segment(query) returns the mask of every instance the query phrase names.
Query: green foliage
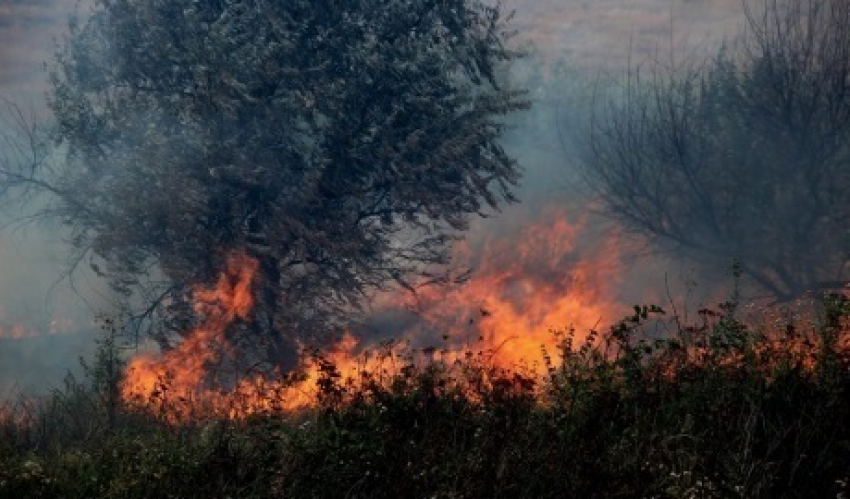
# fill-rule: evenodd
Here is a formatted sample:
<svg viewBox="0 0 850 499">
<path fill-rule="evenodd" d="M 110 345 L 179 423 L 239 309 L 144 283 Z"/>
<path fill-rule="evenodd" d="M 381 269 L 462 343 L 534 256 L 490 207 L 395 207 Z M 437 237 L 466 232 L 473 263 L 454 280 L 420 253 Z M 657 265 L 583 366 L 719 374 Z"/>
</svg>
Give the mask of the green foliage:
<svg viewBox="0 0 850 499">
<path fill-rule="evenodd" d="M 787 310 L 759 321 L 747 316 L 734 299 L 713 310 L 702 309 L 693 323 L 684 323 L 655 306 L 641 306 L 606 333 L 591 332 L 581 339 L 574 331 L 553 331 L 558 347 L 544 353 L 543 374 L 494 366 L 488 353 L 470 354 L 459 362 L 444 362 L 430 349 L 395 358 L 403 367 L 395 374 L 379 369 L 346 375 L 327 359 L 321 365 L 316 407 L 300 413 L 276 413 L 241 421 L 216 421 L 197 426 L 168 426 L 122 407 L 111 431 L 48 436 L 51 441 L 5 440 L 0 445 L 0 497 L 573 497 L 747 497 L 837 497 L 850 491 L 850 429 L 850 301 L 843 295 L 827 295 L 809 316 Z M 109 406 L 100 402 L 86 420 L 103 422 Z M 64 404 L 82 395 L 67 389 L 58 399 Z M 85 397 L 95 401 L 99 383 L 92 383 Z M 658 336 L 658 325 L 673 325 L 671 333 Z M 90 369 L 87 374 L 97 380 L 99 369 Z M 82 406 L 64 406 L 70 411 L 83 411 Z M 110 358 L 102 351 L 96 364 Z"/>
</svg>

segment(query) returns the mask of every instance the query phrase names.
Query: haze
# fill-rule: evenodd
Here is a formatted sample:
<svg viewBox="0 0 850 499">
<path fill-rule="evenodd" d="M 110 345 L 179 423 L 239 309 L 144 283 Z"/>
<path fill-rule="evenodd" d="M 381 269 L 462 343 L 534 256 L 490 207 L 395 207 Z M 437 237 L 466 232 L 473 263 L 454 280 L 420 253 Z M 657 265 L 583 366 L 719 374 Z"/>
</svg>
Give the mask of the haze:
<svg viewBox="0 0 850 499">
<path fill-rule="evenodd" d="M 733 35 L 742 25 L 742 10 L 738 0 L 539 0 L 531 2 L 512 0 L 506 4 L 518 11 L 514 23 L 519 39 L 528 45 L 534 55 L 551 64 L 561 60 L 566 66 L 585 73 L 589 81 L 598 70 L 621 72 L 629 60 L 641 59 L 673 46 L 683 53 L 715 50 L 722 37 Z M 77 364 L 78 357 L 90 351 L 97 327 L 93 324 L 99 298 L 91 282 L 76 282 L 76 291 L 66 280 L 57 285 L 66 255 L 53 226 L 31 225 L 24 231 L 11 229 L 7 224 L 20 214 L 5 214 L 6 227 L 0 234 L 0 329 L 21 328 L 29 338 L 11 340 L 0 338 L 0 398 L 14 385 L 24 389 L 44 389 Z M 46 79 L 44 63 L 50 59 L 55 41 L 61 37 L 65 22 L 77 2 L 66 0 L 0 0 L 0 95 L 41 119 L 49 119 L 44 98 Z M 555 121 L 564 111 L 537 105 L 522 122 L 540 130 L 518 129 L 509 137 L 511 150 L 528 171 L 522 198 L 547 203 L 556 198 L 565 203 L 576 202 L 574 196 L 564 194 L 568 157 L 556 132 Z M 534 210 L 528 207 L 532 202 L 508 210 L 502 216 L 479 225 L 471 239 L 475 240 L 522 225 Z"/>
</svg>

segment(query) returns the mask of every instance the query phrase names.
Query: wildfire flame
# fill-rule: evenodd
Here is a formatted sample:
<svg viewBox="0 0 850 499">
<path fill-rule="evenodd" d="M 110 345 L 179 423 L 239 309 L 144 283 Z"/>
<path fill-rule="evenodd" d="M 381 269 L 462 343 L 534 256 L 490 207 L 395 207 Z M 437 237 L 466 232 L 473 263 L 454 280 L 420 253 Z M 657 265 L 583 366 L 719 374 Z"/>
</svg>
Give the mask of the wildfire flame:
<svg viewBox="0 0 850 499">
<path fill-rule="evenodd" d="M 582 238 L 586 231 L 587 218 L 571 221 L 565 213 L 551 211 L 542 215 L 539 223 L 523 228 L 519 234 L 508 234 L 499 239 L 487 241 L 480 250 L 461 245 L 454 259 L 473 268 L 472 277 L 462 285 L 448 291 L 435 287 L 418 294 L 415 308 L 422 321 L 406 332 L 406 338 L 415 344 L 421 344 L 428 331 L 447 336 L 449 350 L 457 353 L 472 346 L 493 352 L 492 359 L 498 366 L 508 368 L 541 360 L 541 348 L 554 351 L 556 340 L 553 330 L 573 329 L 580 335 L 611 321 L 623 307 L 612 298 L 620 281 L 621 267 L 616 234 L 610 234 L 590 245 Z"/>
<path fill-rule="evenodd" d="M 468 244 L 457 247 L 455 261 L 475 268 L 471 278 L 452 289 L 426 287 L 416 293 L 415 321 L 394 334 L 401 344 L 424 347 L 442 340 L 440 354 L 448 360 L 461 358 L 472 349 L 492 352 L 491 361 L 504 368 L 539 361 L 542 348 L 554 349 L 556 340 L 551 330 L 573 327 L 581 333 L 611 320 L 622 307 L 609 299 L 618 280 L 619 256 L 613 236 L 602 245 L 586 248 L 581 241 L 586 219 L 570 220 L 565 214 L 553 211 L 544 215 L 541 222 L 475 248 Z M 142 353 L 131 360 L 121 390 L 124 401 L 162 412 L 172 421 L 183 421 L 200 413 L 235 418 L 272 410 L 290 410 L 314 404 L 323 365 L 333 364 L 344 376 L 368 367 L 365 353 L 376 343 L 359 339 L 349 331 L 328 351 L 321 353 L 325 364 L 302 353 L 304 360 L 299 381 L 248 376 L 226 390 L 205 384 L 210 369 L 232 349 L 224 333 L 233 322 L 248 319 L 254 304 L 250 287 L 258 269 L 257 261 L 241 253 L 230 257 L 215 286 L 193 290 L 194 309 L 203 322 L 172 350 L 160 355 Z M 376 306 L 378 316 L 405 308 L 410 303 L 397 295 L 380 298 Z M 359 336 L 370 337 L 368 330 Z"/>
<path fill-rule="evenodd" d="M 147 403 L 154 400 L 166 400 L 166 390 L 169 400 L 185 401 L 209 399 L 211 403 L 215 403 L 216 393 L 211 389 L 204 389 L 203 385 L 209 369 L 220 357 L 222 351 L 229 351 L 231 347 L 225 337 L 225 331 L 234 321 L 247 318 L 253 307 L 253 301 L 250 286 L 258 267 L 257 261 L 240 253 L 230 257 L 215 286 L 207 289 L 198 287 L 193 292 L 195 313 L 203 319 L 203 323 L 189 334 L 184 341 L 161 356 L 148 353 L 140 354 L 131 360 L 121 389 L 124 400 Z"/>
</svg>

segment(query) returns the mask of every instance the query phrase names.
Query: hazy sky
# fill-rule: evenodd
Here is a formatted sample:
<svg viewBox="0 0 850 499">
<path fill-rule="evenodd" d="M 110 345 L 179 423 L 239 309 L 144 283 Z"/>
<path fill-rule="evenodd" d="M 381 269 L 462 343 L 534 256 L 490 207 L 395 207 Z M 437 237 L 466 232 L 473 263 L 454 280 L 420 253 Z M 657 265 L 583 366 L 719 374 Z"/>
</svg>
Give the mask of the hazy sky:
<svg viewBox="0 0 850 499">
<path fill-rule="evenodd" d="M 518 37 L 530 39 L 548 57 L 565 59 L 574 65 L 589 68 L 617 69 L 627 62 L 630 49 L 635 60 L 658 50 L 666 51 L 671 44 L 677 48 L 689 50 L 698 47 L 708 50 L 724 37 L 736 33 L 741 26 L 743 12 L 740 0 L 505 0 L 507 5 L 516 10 L 515 24 L 520 31 Z M 747 0 L 752 4 L 757 0 Z"/>
<path fill-rule="evenodd" d="M 638 54 L 644 54 L 655 49 L 658 45 L 667 46 L 671 40 L 679 47 L 684 41 L 694 45 L 734 32 L 740 23 L 740 0 L 507 0 L 508 7 L 518 10 L 514 25 L 520 29 L 520 38 L 532 40 L 547 56 L 562 57 L 577 65 L 615 67 L 622 64 L 630 46 Z M 54 40 L 60 37 L 68 15 L 74 10 L 77 0 L 0 0 L 0 94 L 37 102 L 41 100 L 44 89 L 44 72 L 41 65 L 51 56 Z M 81 12 L 85 12 L 87 2 L 82 2 Z"/>
<path fill-rule="evenodd" d="M 704 45 L 736 31 L 740 26 L 742 8 L 739 0 L 505 0 L 508 7 L 517 11 L 514 24 L 520 31 L 520 38 L 531 41 L 549 57 L 563 58 L 576 65 L 615 68 L 624 64 L 630 47 L 639 57 L 671 42 L 678 47 Z M 60 38 L 68 16 L 78 3 L 83 13 L 91 0 L 0 0 L 0 94 L 13 97 L 24 102 L 41 103 L 44 90 L 43 62 L 50 58 L 54 41 Z"/>
<path fill-rule="evenodd" d="M 43 64 L 52 55 L 54 43 L 60 37 L 68 15 L 77 3 L 73 0 L 0 0 L 0 94 L 20 102 L 40 104 L 43 98 L 45 75 Z"/>
</svg>

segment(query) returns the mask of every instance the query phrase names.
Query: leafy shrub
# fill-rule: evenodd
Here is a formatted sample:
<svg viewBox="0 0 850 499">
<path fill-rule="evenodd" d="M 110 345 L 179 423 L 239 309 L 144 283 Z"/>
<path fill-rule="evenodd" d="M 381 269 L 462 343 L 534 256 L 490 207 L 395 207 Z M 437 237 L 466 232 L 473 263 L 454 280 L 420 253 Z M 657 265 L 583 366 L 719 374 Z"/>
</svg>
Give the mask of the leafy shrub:
<svg viewBox="0 0 850 499">
<path fill-rule="evenodd" d="M 850 299 L 830 294 L 805 314 L 789 310 L 748 318 L 735 298 L 713 310 L 701 310 L 690 324 L 653 306 L 640 307 L 606 333 L 592 332 L 579 342 L 575 331 L 553 331 L 559 348 L 544 352 L 544 373 L 494 366 L 488 353 L 471 353 L 455 361 L 428 349 L 392 358 L 401 369 L 389 370 L 379 364 L 342 374 L 334 363 L 318 354 L 318 391 L 313 408 L 299 412 L 272 412 L 242 420 L 199 421 L 192 425 L 167 425 L 153 415 L 113 403 L 102 367 L 114 345 L 105 344 L 89 373 L 89 385 L 72 381 L 45 400 L 27 405 L 30 416 L 0 424 L 0 497 L 748 497 L 836 497 L 850 492 L 850 431 L 845 423 L 850 419 Z M 659 326 L 671 328 L 667 334 L 657 335 Z"/>
</svg>

